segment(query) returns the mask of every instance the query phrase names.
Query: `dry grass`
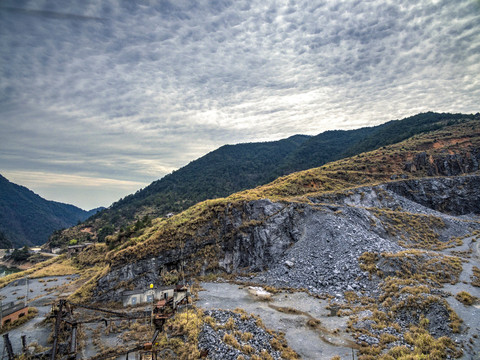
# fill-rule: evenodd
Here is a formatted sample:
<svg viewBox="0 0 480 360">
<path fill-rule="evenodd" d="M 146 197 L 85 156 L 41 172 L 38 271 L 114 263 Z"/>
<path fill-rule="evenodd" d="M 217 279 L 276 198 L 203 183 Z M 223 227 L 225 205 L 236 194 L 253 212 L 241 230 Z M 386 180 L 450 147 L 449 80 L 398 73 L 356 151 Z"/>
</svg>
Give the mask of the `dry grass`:
<svg viewBox="0 0 480 360">
<path fill-rule="evenodd" d="M 200 352 L 198 349 L 198 338 L 203 322 L 203 312 L 199 309 L 193 308 L 181 313 L 176 313 L 172 319 L 169 319 L 165 325 L 165 328 L 172 329 L 168 338 L 163 332 L 159 337 L 153 347 L 154 351 L 159 351 L 163 349 L 170 348 L 175 352 L 179 359 L 195 359 L 200 358 Z"/>
<path fill-rule="evenodd" d="M 406 250 L 396 253 L 385 253 L 379 254 L 365 252 L 359 259 L 361 269 L 367 271 L 371 274 L 375 274 L 381 278 L 385 278 L 386 276 L 381 269 L 396 269 L 395 274 L 390 274 L 402 279 L 414 279 L 421 282 L 436 286 L 440 286 L 444 283 L 457 283 L 462 270 L 462 263 L 461 259 L 455 256 L 447 256 L 442 254 L 422 251 L 420 250 Z M 378 269 L 378 264 L 381 259 L 382 267 Z"/>
<path fill-rule="evenodd" d="M 439 217 L 431 215 L 417 214 L 396 210 L 394 211 L 385 209 L 373 208 L 370 210 L 380 219 L 388 234 L 401 240 L 398 241 L 400 246 L 412 248 L 436 250 L 440 250 L 461 245 L 461 239 L 454 238 L 449 241 L 445 242 L 440 241 L 439 237 L 438 230 L 445 227 L 444 221 Z"/>
<path fill-rule="evenodd" d="M 471 285 L 473 286 L 480 287 L 480 268 L 473 266 L 472 270 L 473 274 L 471 278 Z"/>
<path fill-rule="evenodd" d="M 77 274 L 81 271 L 73 264 L 71 259 L 65 259 L 60 261 L 53 263 L 34 272 L 30 277 L 35 278 L 44 277 L 57 276 L 61 276 Z"/>
<path fill-rule="evenodd" d="M 477 298 L 473 296 L 469 293 L 465 291 L 460 291 L 462 292 L 457 293 L 455 297 L 457 300 L 461 302 L 465 305 L 472 305 L 475 303 L 476 299 Z"/>
<path fill-rule="evenodd" d="M 61 256 L 49 259 L 49 260 L 39 263 L 33 267 L 27 270 L 20 272 L 11 274 L 4 277 L 0 279 L 0 288 L 2 288 L 8 284 L 13 281 L 27 276 L 31 278 L 37 278 L 47 276 L 52 276 L 71 275 L 79 272 L 79 270 L 74 268 L 71 262 L 69 262 L 65 255 L 61 255 Z M 64 270 L 67 273 L 63 273 Z"/>
</svg>

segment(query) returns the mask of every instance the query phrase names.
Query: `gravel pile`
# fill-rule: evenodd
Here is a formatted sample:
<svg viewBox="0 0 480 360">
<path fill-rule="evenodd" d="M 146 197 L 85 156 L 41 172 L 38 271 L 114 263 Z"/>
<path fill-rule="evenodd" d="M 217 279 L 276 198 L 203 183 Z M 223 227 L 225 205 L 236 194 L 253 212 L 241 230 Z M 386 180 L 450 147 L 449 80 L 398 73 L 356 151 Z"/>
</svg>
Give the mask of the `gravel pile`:
<svg viewBox="0 0 480 360">
<path fill-rule="evenodd" d="M 204 315 L 212 317 L 215 321 L 214 327 L 207 323 L 204 324 L 199 336 L 199 349 L 208 352 L 208 358 L 213 360 L 236 359 L 241 355 L 247 360 L 254 355 L 260 356 L 263 350 L 268 353 L 273 359 L 281 359 L 281 353 L 272 348 L 271 341 L 274 337 L 265 330 L 257 325 L 257 319 L 251 316 L 224 310 L 207 310 Z M 224 338 L 226 334 L 234 337 L 238 345 L 235 347 L 225 342 Z M 234 323 L 233 327 L 226 325 L 231 317 Z"/>
<path fill-rule="evenodd" d="M 358 258 L 365 252 L 397 252 L 403 250 L 398 244 L 382 237 L 371 229 L 371 215 L 367 210 L 345 206 L 339 208 L 340 212 L 327 209 L 323 212 L 316 215 L 316 226 L 307 227 L 307 229 L 317 229 L 322 231 L 307 233 L 289 249 L 285 253 L 282 259 L 265 272 L 255 277 L 252 281 L 280 287 L 304 288 L 313 293 L 320 294 L 328 293 L 337 297 L 341 298 L 344 291 L 360 291 L 365 290 L 372 294 L 378 291 L 377 283 L 369 279 L 369 274 L 361 270 L 358 263 Z"/>
</svg>

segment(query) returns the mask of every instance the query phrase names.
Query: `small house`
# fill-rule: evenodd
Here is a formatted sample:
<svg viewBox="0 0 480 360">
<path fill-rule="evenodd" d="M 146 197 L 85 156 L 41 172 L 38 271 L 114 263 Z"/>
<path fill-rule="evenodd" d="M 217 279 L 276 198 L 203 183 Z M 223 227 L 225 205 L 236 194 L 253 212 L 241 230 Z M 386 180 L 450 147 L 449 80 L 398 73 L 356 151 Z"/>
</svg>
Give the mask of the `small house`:
<svg viewBox="0 0 480 360">
<path fill-rule="evenodd" d="M 15 304 L 16 303 L 12 302 L 5 305 L 2 305 L 0 309 L 0 313 L 1 325 L 2 327 L 6 324 L 13 322 L 24 316 L 28 315 L 28 307 L 23 302 Z"/>
<path fill-rule="evenodd" d="M 154 300 L 158 300 L 167 299 L 173 297 L 175 291 L 175 287 L 164 286 L 152 289 L 139 290 L 125 291 L 122 294 L 122 298 L 123 306 L 136 306 L 142 304 L 152 303 Z"/>
<path fill-rule="evenodd" d="M 67 250 L 69 255 L 73 255 L 78 253 L 80 252 L 87 247 L 93 244 L 91 243 L 83 243 L 83 244 L 68 246 Z"/>
</svg>

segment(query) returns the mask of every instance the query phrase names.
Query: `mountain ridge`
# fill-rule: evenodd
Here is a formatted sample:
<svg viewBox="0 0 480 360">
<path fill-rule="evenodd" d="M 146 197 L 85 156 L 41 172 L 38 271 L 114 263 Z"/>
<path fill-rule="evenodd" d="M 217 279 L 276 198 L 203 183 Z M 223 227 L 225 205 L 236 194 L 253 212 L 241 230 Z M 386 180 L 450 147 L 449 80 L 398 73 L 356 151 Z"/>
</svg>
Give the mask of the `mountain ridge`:
<svg viewBox="0 0 480 360">
<path fill-rule="evenodd" d="M 50 247 L 63 245 L 71 238 L 84 240 L 87 235 L 80 230 L 87 227 L 93 231 L 93 237 L 98 241 L 103 241 L 105 237 L 127 227 L 136 222 L 139 226 L 151 219 L 171 212 L 177 213 L 203 200 L 223 197 L 242 190 L 265 184 L 281 176 L 297 171 L 319 166 L 338 159 L 352 152 L 357 153 L 388 145 L 395 141 L 416 134 L 434 130 L 453 122 L 463 119 L 473 119 L 480 115 L 466 114 L 455 114 L 427 112 L 400 120 L 393 120 L 384 124 L 360 129 L 327 131 L 315 136 L 296 135 L 276 142 L 225 145 L 188 164 L 184 167 L 154 182 L 145 188 L 116 202 L 109 208 L 97 214 L 85 223 L 62 232 L 56 232 L 49 240 Z"/>
<path fill-rule="evenodd" d="M 70 271 L 79 273 L 71 287 L 77 290 L 69 296 L 73 302 L 121 303 L 125 290 L 141 290 L 178 282 L 184 279 L 213 280 L 219 276 L 252 286 L 261 286 L 283 298 L 283 294 L 300 292 L 325 310 L 344 318 L 335 333 L 352 337 L 359 360 L 424 357 L 430 354 L 442 359 L 479 354 L 480 344 L 476 331 L 480 324 L 480 309 L 470 306 L 479 302 L 478 271 L 480 228 L 480 121 L 475 119 L 442 124 L 438 130 L 421 133 L 400 142 L 314 168 L 285 175 L 267 184 L 233 194 L 228 197 L 203 201 L 176 215 L 152 219 L 141 226 L 132 226 L 106 238 L 106 242 L 91 245 L 72 257 L 60 256 L 39 271 L 46 273 Z M 207 341 L 206 348 L 218 355 L 217 342 Z M 471 298 L 470 305 L 458 301 L 466 294 Z M 318 298 L 328 300 L 319 305 Z M 193 339 L 192 348 L 199 346 Z"/>
<path fill-rule="evenodd" d="M 12 183 L 5 176 L 0 175 L 0 231 L 9 242 L 15 247 L 41 245 L 46 242 L 53 231 L 68 227 L 85 220 L 96 212 L 99 209 L 94 209 L 87 211 L 70 204 L 47 200 L 43 198 L 26 187 Z"/>
</svg>

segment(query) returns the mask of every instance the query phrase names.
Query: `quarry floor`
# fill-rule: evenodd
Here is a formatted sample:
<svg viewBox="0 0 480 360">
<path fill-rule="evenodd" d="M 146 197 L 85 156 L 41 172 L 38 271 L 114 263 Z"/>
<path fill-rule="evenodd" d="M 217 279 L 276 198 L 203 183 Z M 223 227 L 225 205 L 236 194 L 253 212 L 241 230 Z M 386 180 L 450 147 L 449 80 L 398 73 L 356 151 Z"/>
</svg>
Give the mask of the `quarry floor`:
<svg viewBox="0 0 480 360">
<path fill-rule="evenodd" d="M 197 306 L 204 309 L 222 309 L 233 310 L 237 308 L 241 308 L 260 317 L 267 328 L 284 332 L 289 345 L 294 350 L 304 359 L 329 359 L 337 355 L 344 359 L 352 359 L 352 353 L 353 339 L 345 331 L 348 318 L 330 317 L 330 311 L 325 309 L 329 301 L 314 298 L 302 292 L 283 292 L 273 295 L 267 300 L 262 296 L 258 296 L 247 285 L 246 287 L 228 283 L 200 283 L 204 291 L 200 291 Z M 322 326 L 314 328 L 307 325 L 309 319 L 319 319 Z M 338 334 L 332 333 L 338 329 Z"/>
</svg>

